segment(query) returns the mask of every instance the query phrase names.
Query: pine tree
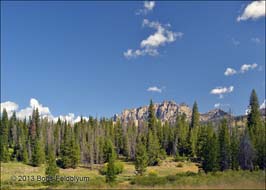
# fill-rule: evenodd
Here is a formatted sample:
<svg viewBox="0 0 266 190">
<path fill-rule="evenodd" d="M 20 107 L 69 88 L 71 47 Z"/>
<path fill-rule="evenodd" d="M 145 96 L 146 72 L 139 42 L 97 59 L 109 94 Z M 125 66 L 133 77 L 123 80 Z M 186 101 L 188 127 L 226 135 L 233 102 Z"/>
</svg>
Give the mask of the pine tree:
<svg viewBox="0 0 266 190">
<path fill-rule="evenodd" d="M 191 154 L 194 158 L 195 157 L 197 156 L 197 149 L 198 133 L 199 128 L 200 127 L 197 126 L 193 127 L 190 131 L 190 136 L 189 134 L 190 138 Z"/>
<path fill-rule="evenodd" d="M 130 154 L 129 141 L 128 134 L 125 134 L 123 137 L 123 154 L 126 158 L 126 160 L 129 160 L 130 158 Z"/>
<path fill-rule="evenodd" d="M 137 173 L 141 175 L 143 175 L 143 174 L 146 170 L 148 163 L 148 157 L 146 152 L 146 148 L 143 142 L 139 136 L 137 140 L 136 151 L 135 168 Z"/>
<path fill-rule="evenodd" d="M 262 122 L 260 114 L 258 97 L 254 89 L 253 89 L 251 93 L 249 105 L 249 112 L 247 120 L 247 126 L 249 130 L 249 134 L 252 144 L 253 148 L 255 148 L 256 159 L 253 164 L 259 166 L 263 170 L 266 166 L 266 148 L 265 131 L 266 131 L 265 127 L 266 127 Z"/>
<path fill-rule="evenodd" d="M 115 125 L 114 127 L 114 131 L 115 145 L 117 154 L 118 154 L 122 153 L 123 147 L 123 131 L 122 126 L 119 120 L 118 120 Z"/>
<path fill-rule="evenodd" d="M 189 138 L 189 126 L 186 120 L 186 115 L 184 114 L 181 115 L 183 116 L 177 116 L 177 125 L 178 143 L 178 147 L 180 155 L 183 156 L 188 155 L 190 147 L 189 147 L 190 145 L 188 140 Z"/>
<path fill-rule="evenodd" d="M 220 126 L 219 127 L 218 135 L 219 143 L 219 160 L 220 170 L 222 171 L 226 170 L 230 168 L 230 161 L 231 157 L 230 152 L 230 141 L 229 130 L 227 125 L 227 121 L 224 119 L 223 119 Z"/>
<path fill-rule="evenodd" d="M 106 143 L 106 150 L 105 152 L 108 164 L 107 165 L 106 181 L 107 183 L 111 183 L 115 181 L 116 176 L 115 169 L 115 162 L 116 156 L 114 148 L 112 142 L 109 140 L 107 140 Z"/>
<path fill-rule="evenodd" d="M 258 127 L 262 125 L 261 121 L 259 109 L 259 103 L 257 95 L 255 90 L 253 89 L 250 96 L 249 109 L 250 109 L 249 112 L 247 120 L 247 126 L 249 130 L 251 138 L 254 144 L 256 143 L 255 140 L 256 139 L 255 136 L 257 133 Z"/>
<path fill-rule="evenodd" d="M 191 123 L 190 127 L 193 128 L 198 127 L 199 125 L 199 121 L 200 115 L 198 111 L 198 108 L 196 100 L 193 105 L 192 114 Z"/>
<path fill-rule="evenodd" d="M 8 124 L 9 123 L 8 119 L 8 115 L 6 109 L 3 109 L 2 117 L 1 117 L 0 134 L 0 161 L 4 162 L 8 162 L 10 159 L 9 149 L 8 142 L 8 133 L 9 129 Z"/>
<path fill-rule="evenodd" d="M 232 134 L 230 148 L 231 146 L 231 169 L 234 170 L 238 170 L 239 166 L 239 140 L 238 138 L 236 129 L 233 129 Z"/>
<path fill-rule="evenodd" d="M 148 132 L 147 147 L 149 160 L 148 164 L 151 165 L 157 165 L 159 162 L 160 150 L 160 146 L 159 141 L 156 130 L 156 119 L 154 107 L 152 100 L 151 99 L 150 104 L 148 110 Z"/>
<path fill-rule="evenodd" d="M 36 139 L 35 139 L 33 143 L 33 150 L 32 154 L 31 165 L 35 167 L 38 166 L 39 166 L 44 163 L 45 158 L 44 149 L 42 144 L 40 140 Z"/>
<path fill-rule="evenodd" d="M 76 141 L 74 135 L 74 134 L 71 135 L 72 137 L 70 141 L 70 154 L 69 156 L 71 160 L 71 166 L 72 168 L 76 168 L 78 166 L 80 159 L 80 150 L 79 146 Z"/>
<path fill-rule="evenodd" d="M 150 104 L 148 110 L 148 129 L 152 129 L 150 130 L 155 131 L 156 120 L 155 111 L 154 107 L 153 102 L 154 101 L 150 100 Z"/>
<path fill-rule="evenodd" d="M 71 152 L 70 139 L 68 138 L 71 138 L 69 130 L 70 130 L 67 124 L 65 122 L 64 128 L 64 132 L 63 141 L 61 145 L 60 150 L 61 164 L 62 168 L 67 168 L 71 167 L 71 158 L 70 156 Z"/>
<path fill-rule="evenodd" d="M 48 185 L 53 185 L 57 183 L 56 179 L 55 181 L 57 175 L 59 174 L 59 170 L 56 164 L 55 153 L 53 152 L 55 152 L 52 147 L 53 146 L 50 146 L 48 152 L 47 161 L 47 165 L 45 171 L 46 177 L 47 175 L 49 180 L 47 182 Z"/>
<path fill-rule="evenodd" d="M 205 142 L 205 146 L 203 148 L 203 159 L 202 166 L 203 170 L 207 173 L 208 172 L 217 171 L 218 167 L 218 141 L 216 136 L 215 133 L 211 132 L 213 131 L 209 129 L 207 137 L 207 142 Z"/>
<path fill-rule="evenodd" d="M 148 136 L 147 150 L 148 154 L 148 165 L 153 166 L 159 164 L 160 158 L 159 160 L 160 154 L 160 146 L 157 136 L 150 130 L 149 129 Z"/>
</svg>

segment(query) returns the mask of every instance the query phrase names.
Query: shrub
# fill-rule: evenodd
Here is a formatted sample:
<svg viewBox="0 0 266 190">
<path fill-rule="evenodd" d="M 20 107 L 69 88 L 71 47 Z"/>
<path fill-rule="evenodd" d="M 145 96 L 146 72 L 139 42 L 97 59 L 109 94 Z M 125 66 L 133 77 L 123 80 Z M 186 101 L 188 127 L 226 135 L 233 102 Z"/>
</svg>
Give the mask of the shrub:
<svg viewBox="0 0 266 190">
<path fill-rule="evenodd" d="M 148 176 L 153 177 L 157 177 L 158 175 L 158 174 L 155 170 L 151 170 L 148 175 Z"/>
<path fill-rule="evenodd" d="M 124 169 L 124 164 L 122 162 L 118 161 L 117 160 L 114 164 L 115 169 L 115 173 L 116 175 L 122 173 Z M 99 171 L 101 175 L 106 175 L 107 171 L 107 163 L 104 164 L 104 165 Z"/>
</svg>

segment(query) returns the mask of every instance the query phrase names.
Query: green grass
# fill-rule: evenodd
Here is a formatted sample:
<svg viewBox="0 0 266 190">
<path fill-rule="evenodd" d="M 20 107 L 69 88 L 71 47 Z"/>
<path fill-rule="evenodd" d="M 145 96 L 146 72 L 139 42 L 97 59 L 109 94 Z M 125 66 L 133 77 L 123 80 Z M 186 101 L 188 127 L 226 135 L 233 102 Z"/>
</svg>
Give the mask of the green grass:
<svg viewBox="0 0 266 190">
<path fill-rule="evenodd" d="M 85 166 L 81 166 L 75 169 L 60 169 L 59 174 L 61 176 L 77 176 L 81 177 L 84 176 L 90 178 L 89 182 L 65 182 L 51 188 L 72 189 L 88 188 L 95 189 L 125 188 L 131 189 L 140 188 L 171 188 L 169 189 L 178 188 L 199 188 L 204 189 L 209 188 L 222 189 L 231 188 L 245 189 L 243 188 L 261 189 L 265 188 L 265 171 L 256 171 L 252 172 L 246 171 L 229 171 L 204 174 L 206 173 L 198 173 L 198 168 L 196 164 L 191 162 L 173 162 L 172 158 L 168 158 L 158 166 L 148 167 L 145 176 L 137 177 L 136 178 L 134 164 L 131 162 L 123 162 L 124 166 L 124 171 L 116 177 L 116 182 L 111 186 L 105 183 L 105 176 L 101 175 L 97 169 L 91 170 Z M 11 180 L 11 176 L 29 176 L 44 176 L 45 170 L 45 165 L 38 167 L 31 167 L 31 166 L 16 162 L 12 162 L 8 163 L 1 163 L 1 179 L 2 189 L 13 189 L 11 188 L 20 189 L 45 189 L 48 187 L 41 182 L 34 181 L 30 181 L 20 182 Z M 94 168 L 101 168 L 99 165 Z"/>
</svg>

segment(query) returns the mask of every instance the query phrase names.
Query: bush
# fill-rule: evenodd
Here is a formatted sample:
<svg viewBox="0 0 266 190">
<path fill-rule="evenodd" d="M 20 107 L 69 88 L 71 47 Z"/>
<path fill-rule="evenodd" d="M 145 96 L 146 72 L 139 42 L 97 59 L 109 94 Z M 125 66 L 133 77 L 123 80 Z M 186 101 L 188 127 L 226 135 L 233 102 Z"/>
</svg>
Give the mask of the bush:
<svg viewBox="0 0 266 190">
<path fill-rule="evenodd" d="M 124 164 L 122 162 L 118 161 L 117 160 L 114 164 L 115 170 L 115 175 L 122 173 L 124 169 Z M 99 171 L 101 175 L 106 175 L 107 171 L 107 163 L 105 164 L 104 165 Z"/>
<path fill-rule="evenodd" d="M 158 173 L 156 171 L 152 170 L 151 170 L 148 175 L 148 176 L 153 177 L 157 177 L 158 175 Z"/>
</svg>

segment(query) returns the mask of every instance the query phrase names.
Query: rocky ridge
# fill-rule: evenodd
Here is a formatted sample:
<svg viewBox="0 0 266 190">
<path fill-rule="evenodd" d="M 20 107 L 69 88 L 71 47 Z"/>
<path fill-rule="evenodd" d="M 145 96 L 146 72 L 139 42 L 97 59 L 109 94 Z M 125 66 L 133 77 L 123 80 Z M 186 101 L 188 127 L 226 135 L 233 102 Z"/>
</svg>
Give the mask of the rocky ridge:
<svg viewBox="0 0 266 190">
<path fill-rule="evenodd" d="M 177 115 L 186 114 L 188 120 L 191 120 L 192 112 L 191 108 L 187 105 L 185 103 L 177 104 L 176 102 L 172 101 L 164 101 L 161 103 L 155 103 L 154 105 L 155 111 L 157 118 L 163 122 L 163 123 L 167 121 L 171 124 L 175 122 Z M 115 114 L 113 118 L 114 121 L 117 121 L 119 119 L 122 123 L 126 124 L 127 123 L 132 122 L 136 125 L 138 125 L 142 122 L 147 120 L 148 114 L 148 105 L 137 108 L 130 109 L 126 109 L 120 114 Z M 220 118 L 228 117 L 231 115 L 220 109 L 215 109 L 206 113 L 200 114 L 200 122 L 216 121 L 222 119 Z"/>
</svg>

